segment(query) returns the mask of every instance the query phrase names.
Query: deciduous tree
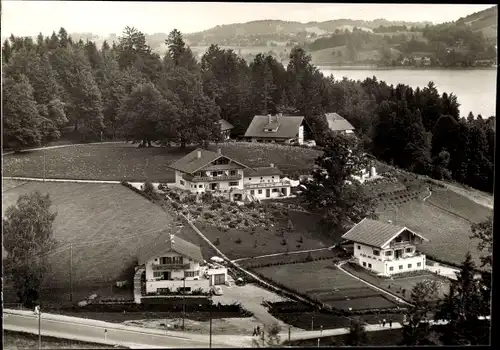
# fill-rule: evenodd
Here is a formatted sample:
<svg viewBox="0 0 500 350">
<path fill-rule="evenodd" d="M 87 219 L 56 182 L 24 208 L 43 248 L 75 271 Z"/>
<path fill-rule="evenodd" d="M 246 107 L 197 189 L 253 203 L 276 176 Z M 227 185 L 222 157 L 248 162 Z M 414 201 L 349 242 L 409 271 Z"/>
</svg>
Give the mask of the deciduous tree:
<svg viewBox="0 0 500 350">
<path fill-rule="evenodd" d="M 6 276 L 12 281 L 21 303 L 30 308 L 33 302 L 37 300 L 44 277 L 47 270 L 47 260 L 42 256 L 54 247 L 53 231 L 52 227 L 56 214 L 50 211 L 51 201 L 48 194 L 44 196 L 37 191 L 29 194 L 21 195 L 15 204 L 7 208 L 3 222 L 3 245 L 8 254 L 8 259 L 4 260 Z"/>
</svg>

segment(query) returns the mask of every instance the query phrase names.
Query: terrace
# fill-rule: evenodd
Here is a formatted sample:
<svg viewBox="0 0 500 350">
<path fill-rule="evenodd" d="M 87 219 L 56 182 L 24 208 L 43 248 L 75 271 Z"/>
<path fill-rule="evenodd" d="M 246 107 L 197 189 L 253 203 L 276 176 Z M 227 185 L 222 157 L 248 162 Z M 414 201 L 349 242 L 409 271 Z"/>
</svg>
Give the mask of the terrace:
<svg viewBox="0 0 500 350">
<path fill-rule="evenodd" d="M 250 183 L 244 184 L 244 188 L 246 189 L 261 188 L 280 187 L 286 186 L 290 186 L 290 182 L 288 181 L 281 181 L 280 182 L 276 182 L 256 183 Z"/>
</svg>

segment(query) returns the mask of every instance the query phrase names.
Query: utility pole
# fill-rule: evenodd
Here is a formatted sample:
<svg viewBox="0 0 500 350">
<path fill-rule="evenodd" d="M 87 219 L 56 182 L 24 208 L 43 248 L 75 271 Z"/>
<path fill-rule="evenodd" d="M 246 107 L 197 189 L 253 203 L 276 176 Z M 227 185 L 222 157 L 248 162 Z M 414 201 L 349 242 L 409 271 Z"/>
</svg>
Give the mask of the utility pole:
<svg viewBox="0 0 500 350">
<path fill-rule="evenodd" d="M 42 346 L 41 335 L 41 314 L 40 305 L 38 308 L 38 328 L 39 342 L 38 346 L 39 350 L 41 350 Z"/>
<path fill-rule="evenodd" d="M 209 294 L 209 332 L 209 348 L 212 348 L 212 292 L 210 289 Z"/>
<path fill-rule="evenodd" d="M 320 340 L 322 336 L 322 334 L 323 326 L 320 326 L 320 337 L 318 337 L 317 343 L 317 347 L 320 347 Z"/>
<path fill-rule="evenodd" d="M 290 345 L 291 341 L 291 326 L 289 326 L 288 331 L 288 340 L 289 344 L 288 344 L 290 347 L 291 343 Z"/>
<path fill-rule="evenodd" d="M 73 255 L 72 243 L 70 243 L 70 279 L 70 300 L 71 302 L 73 300 L 72 296 L 73 288 L 72 273 Z"/>
<path fill-rule="evenodd" d="M 185 323 L 185 284 L 186 278 L 184 275 L 183 282 L 183 305 L 182 322 L 182 328 L 184 331 Z"/>
<path fill-rule="evenodd" d="M 311 322 L 311 331 L 315 330 L 314 329 L 314 310 L 312 315 Z"/>
<path fill-rule="evenodd" d="M 46 148 L 45 139 L 46 127 L 46 122 L 47 121 L 43 120 L 43 133 L 42 138 L 43 148 L 43 182 L 45 182 L 46 178 L 46 151 L 45 146 Z"/>
</svg>

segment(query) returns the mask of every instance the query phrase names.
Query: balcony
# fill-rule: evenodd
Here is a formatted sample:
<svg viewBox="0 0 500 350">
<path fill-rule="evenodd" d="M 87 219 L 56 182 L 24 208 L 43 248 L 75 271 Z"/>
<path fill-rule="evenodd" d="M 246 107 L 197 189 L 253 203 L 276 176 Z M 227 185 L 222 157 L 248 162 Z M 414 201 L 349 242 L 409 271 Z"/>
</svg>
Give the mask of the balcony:
<svg viewBox="0 0 500 350">
<path fill-rule="evenodd" d="M 152 269 L 153 271 L 166 270 L 180 270 L 189 269 L 190 265 L 189 263 L 187 264 L 171 263 L 169 264 L 160 264 L 156 265 L 154 264 L 152 265 Z"/>
<path fill-rule="evenodd" d="M 190 182 L 204 182 L 225 181 L 237 181 L 242 179 L 242 176 L 239 174 L 235 175 L 231 175 L 209 176 L 195 176 L 187 174 L 183 174 L 183 179 Z"/>
<path fill-rule="evenodd" d="M 244 188 L 246 189 L 263 188 L 285 187 L 286 187 L 291 185 L 292 184 L 288 181 L 285 181 L 281 182 L 270 182 L 254 183 L 250 183 L 244 184 Z"/>
<path fill-rule="evenodd" d="M 393 249 L 404 248 L 415 245 L 413 241 L 403 241 L 401 242 L 391 242 L 389 247 Z"/>
</svg>

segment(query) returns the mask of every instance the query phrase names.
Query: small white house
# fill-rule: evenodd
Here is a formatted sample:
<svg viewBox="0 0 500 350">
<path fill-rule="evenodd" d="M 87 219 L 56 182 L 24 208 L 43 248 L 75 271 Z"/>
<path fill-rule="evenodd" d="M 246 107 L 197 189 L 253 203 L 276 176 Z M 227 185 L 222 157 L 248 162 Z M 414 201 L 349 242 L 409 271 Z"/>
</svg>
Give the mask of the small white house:
<svg viewBox="0 0 500 350">
<path fill-rule="evenodd" d="M 387 276 L 399 273 L 426 269 L 426 256 L 416 250 L 416 245 L 420 244 L 424 241 L 429 241 L 425 237 L 407 228 L 384 222 L 365 218 L 342 236 L 342 238 L 353 243 L 354 257 L 359 265 L 378 274 Z"/>
<path fill-rule="evenodd" d="M 174 293 L 180 288 L 189 293 L 200 288 L 206 293 L 213 284 L 224 284 L 227 279 L 227 268 L 219 268 L 212 271 L 203 266 L 204 261 L 200 247 L 187 241 L 169 234 L 160 238 L 150 246 L 142 247 L 138 255 L 138 260 L 139 266 L 144 265 L 146 277 L 146 293 L 154 293 L 168 290 Z"/>
</svg>

